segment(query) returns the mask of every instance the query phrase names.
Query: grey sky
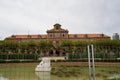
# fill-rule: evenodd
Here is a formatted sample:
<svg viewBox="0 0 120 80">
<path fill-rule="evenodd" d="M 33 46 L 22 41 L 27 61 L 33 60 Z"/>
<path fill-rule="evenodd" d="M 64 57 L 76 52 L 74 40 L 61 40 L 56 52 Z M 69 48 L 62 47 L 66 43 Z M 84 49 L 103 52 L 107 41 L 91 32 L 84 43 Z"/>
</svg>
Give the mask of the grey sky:
<svg viewBox="0 0 120 80">
<path fill-rule="evenodd" d="M 110 36 L 114 33 L 120 33 L 120 0 L 0 0 L 0 39 L 4 39 L 4 38 L 13 34 L 46 34 L 46 30 L 49 29 L 53 28 L 53 26 L 55 23 L 59 23 L 63 26 L 62 27 L 69 30 L 69 33 L 76 33 L 74 34 L 81 33 L 104 33 Z"/>
</svg>

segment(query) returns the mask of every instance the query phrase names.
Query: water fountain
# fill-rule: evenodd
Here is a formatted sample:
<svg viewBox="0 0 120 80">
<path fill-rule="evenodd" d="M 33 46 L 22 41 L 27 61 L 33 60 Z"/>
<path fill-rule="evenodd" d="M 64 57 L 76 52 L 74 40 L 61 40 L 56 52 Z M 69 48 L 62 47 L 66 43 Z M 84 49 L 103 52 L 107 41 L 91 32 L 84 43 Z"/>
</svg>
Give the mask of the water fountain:
<svg viewBox="0 0 120 80">
<path fill-rule="evenodd" d="M 43 57 L 42 60 L 38 66 L 37 64 L 37 68 L 36 66 L 35 71 L 51 71 L 50 60 L 49 58 L 45 57 Z"/>
</svg>

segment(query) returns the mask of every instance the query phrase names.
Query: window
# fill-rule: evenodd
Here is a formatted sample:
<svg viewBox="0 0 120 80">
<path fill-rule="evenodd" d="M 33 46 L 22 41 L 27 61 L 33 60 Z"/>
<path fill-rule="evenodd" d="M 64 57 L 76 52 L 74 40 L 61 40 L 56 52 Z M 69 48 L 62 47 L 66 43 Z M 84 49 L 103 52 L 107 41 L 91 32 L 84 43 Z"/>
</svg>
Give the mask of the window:
<svg viewBox="0 0 120 80">
<path fill-rule="evenodd" d="M 52 34 L 50 34 L 50 38 L 52 38 Z"/>
<path fill-rule="evenodd" d="M 59 26 L 56 26 L 57 31 L 59 28 Z"/>
<path fill-rule="evenodd" d="M 84 36 L 86 40 L 88 37 L 88 35 L 86 34 Z"/>
<path fill-rule="evenodd" d="M 65 37 L 64 33 L 63 35 L 63 39 Z"/>
<path fill-rule="evenodd" d="M 38 38 L 41 38 L 41 35 L 38 35 Z"/>
<path fill-rule="evenodd" d="M 56 38 L 60 38 L 60 34 L 58 33 L 56 33 L 55 36 Z"/>
<path fill-rule="evenodd" d="M 74 38 L 77 38 L 77 35 L 74 35 Z"/>
<path fill-rule="evenodd" d="M 28 35 L 28 38 L 31 38 L 31 35 Z"/>
</svg>

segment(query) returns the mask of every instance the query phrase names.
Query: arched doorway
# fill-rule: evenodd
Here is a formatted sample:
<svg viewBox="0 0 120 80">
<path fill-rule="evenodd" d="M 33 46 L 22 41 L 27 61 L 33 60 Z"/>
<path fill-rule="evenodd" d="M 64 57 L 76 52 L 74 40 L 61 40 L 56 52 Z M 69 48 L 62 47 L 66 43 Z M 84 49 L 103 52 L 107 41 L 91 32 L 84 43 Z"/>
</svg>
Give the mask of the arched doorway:
<svg viewBox="0 0 120 80">
<path fill-rule="evenodd" d="M 58 50 L 56 50 L 56 56 L 60 56 L 60 51 Z"/>
<path fill-rule="evenodd" d="M 53 50 L 50 50 L 49 52 L 49 56 L 53 56 Z"/>
</svg>

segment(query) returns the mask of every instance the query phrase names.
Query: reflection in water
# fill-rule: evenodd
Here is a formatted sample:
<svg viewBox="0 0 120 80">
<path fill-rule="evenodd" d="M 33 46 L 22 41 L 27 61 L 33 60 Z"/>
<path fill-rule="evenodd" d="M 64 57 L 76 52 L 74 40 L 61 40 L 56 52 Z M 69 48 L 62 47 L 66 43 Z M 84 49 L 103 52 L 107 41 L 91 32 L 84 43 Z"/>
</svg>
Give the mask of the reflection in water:
<svg viewBox="0 0 120 80">
<path fill-rule="evenodd" d="M 2 76 L 0 76 L 0 80 L 8 80 L 10 79 L 5 78 Z"/>
<path fill-rule="evenodd" d="M 35 72 L 35 73 L 40 79 L 41 80 L 50 80 L 50 72 Z"/>
<path fill-rule="evenodd" d="M 120 80 L 120 74 L 115 74 L 109 77 L 108 76 L 108 80 Z"/>
<path fill-rule="evenodd" d="M 50 72 L 35 72 L 34 70 L 36 66 L 36 64 L 29 63 L 25 64 L 20 64 L 22 63 L 14 64 L 11 63 L 7 64 L 2 64 L 2 67 L 0 63 L 0 80 L 88 80 L 88 67 L 86 66 L 59 66 L 57 65 L 52 67 L 52 71 Z M 112 78 L 112 79 L 115 78 L 115 80 L 120 80 L 120 65 L 114 66 L 111 65 L 111 67 L 107 66 L 102 66 L 96 67 L 96 77 L 97 79 L 95 80 L 108 80 L 105 78 L 111 79 L 111 76 Z M 112 77 L 113 73 L 114 74 L 117 74 L 114 76 Z"/>
</svg>

